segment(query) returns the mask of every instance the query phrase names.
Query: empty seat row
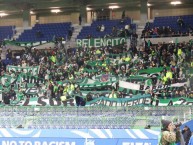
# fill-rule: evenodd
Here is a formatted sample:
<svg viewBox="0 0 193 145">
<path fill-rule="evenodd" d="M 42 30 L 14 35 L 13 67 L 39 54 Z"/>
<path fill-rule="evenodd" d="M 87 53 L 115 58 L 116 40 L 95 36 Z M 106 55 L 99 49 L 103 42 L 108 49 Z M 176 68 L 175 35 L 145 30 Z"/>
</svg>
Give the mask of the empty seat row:
<svg viewBox="0 0 193 145">
<path fill-rule="evenodd" d="M 15 32 L 15 26 L 0 26 L 0 41 L 5 40 L 3 39 L 8 39 L 12 38 L 12 37 Z"/>
<path fill-rule="evenodd" d="M 53 39 L 53 37 L 64 37 L 64 38 L 68 37 L 68 30 L 71 29 L 71 23 L 69 22 L 65 23 L 57 23 L 41 24 L 37 24 L 30 30 L 25 30 L 16 41 L 24 42 L 28 42 L 45 41 L 52 41 Z"/>
</svg>

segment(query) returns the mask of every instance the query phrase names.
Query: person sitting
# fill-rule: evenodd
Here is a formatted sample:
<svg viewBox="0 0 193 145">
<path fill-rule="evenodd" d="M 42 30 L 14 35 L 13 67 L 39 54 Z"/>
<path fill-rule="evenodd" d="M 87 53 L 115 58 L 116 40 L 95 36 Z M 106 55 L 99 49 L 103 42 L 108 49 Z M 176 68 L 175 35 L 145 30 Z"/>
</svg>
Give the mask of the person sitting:
<svg viewBox="0 0 193 145">
<path fill-rule="evenodd" d="M 117 27 L 115 26 L 113 26 L 112 30 L 112 34 L 115 38 L 117 35 Z"/>
<path fill-rule="evenodd" d="M 102 32 L 104 32 L 105 28 L 105 26 L 103 25 L 101 25 L 100 30 Z"/>
<path fill-rule="evenodd" d="M 36 37 L 39 38 L 43 37 L 43 34 L 39 29 L 36 33 Z"/>
<path fill-rule="evenodd" d="M 129 30 L 130 29 L 130 25 L 126 24 L 128 25 L 125 25 L 125 30 Z"/>
<path fill-rule="evenodd" d="M 98 31 L 102 30 L 101 29 L 101 26 L 99 24 L 96 29 Z"/>
<path fill-rule="evenodd" d="M 120 24 L 124 24 L 125 23 L 124 19 L 121 19 Z"/>
</svg>

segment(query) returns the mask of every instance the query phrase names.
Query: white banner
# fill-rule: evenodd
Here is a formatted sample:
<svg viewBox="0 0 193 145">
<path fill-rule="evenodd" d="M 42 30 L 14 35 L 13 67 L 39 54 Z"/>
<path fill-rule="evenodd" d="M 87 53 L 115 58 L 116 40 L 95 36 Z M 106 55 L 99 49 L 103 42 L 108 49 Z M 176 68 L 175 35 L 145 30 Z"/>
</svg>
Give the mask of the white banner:
<svg viewBox="0 0 193 145">
<path fill-rule="evenodd" d="M 119 81 L 119 87 L 133 90 L 140 90 L 140 85 L 138 84 L 131 83 L 123 81 Z"/>
</svg>

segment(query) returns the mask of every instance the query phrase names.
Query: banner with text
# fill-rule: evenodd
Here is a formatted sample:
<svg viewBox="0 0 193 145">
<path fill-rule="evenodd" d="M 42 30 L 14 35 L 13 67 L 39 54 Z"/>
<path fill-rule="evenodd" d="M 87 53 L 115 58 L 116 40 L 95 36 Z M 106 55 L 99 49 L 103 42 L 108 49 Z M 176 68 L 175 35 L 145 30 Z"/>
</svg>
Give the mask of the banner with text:
<svg viewBox="0 0 193 145">
<path fill-rule="evenodd" d="M 94 98 L 90 101 L 88 101 L 86 102 L 86 106 L 104 105 L 105 106 L 131 106 L 140 105 L 144 106 L 149 105 L 152 103 L 153 106 L 168 106 L 189 105 L 193 105 L 193 99 L 185 98 L 186 97 L 181 97 L 170 99 L 163 99 L 155 100 L 157 99 L 152 100 L 151 96 L 148 94 L 144 95 L 135 95 L 131 98 L 112 98 L 97 96 L 99 97 Z M 38 94 L 34 95 L 35 92 L 32 92 L 34 97 L 30 97 L 20 101 L 19 102 L 10 104 L 12 106 L 76 106 L 76 102 L 74 98 L 70 98 L 63 101 L 52 99 L 48 99 L 48 98 L 44 96 L 40 96 L 39 98 Z M 83 95 L 82 97 L 85 99 L 85 98 Z M 28 94 L 30 93 L 29 91 Z"/>
<path fill-rule="evenodd" d="M 115 145 L 156 145 L 158 142 L 158 136 L 160 135 L 160 131 L 158 130 L 142 129 L 107 129 L 109 130 L 103 129 L 84 129 L 78 130 L 64 129 L 56 130 L 52 129 L 48 130 L 41 129 L 41 130 L 36 129 L 32 130 L 26 129 L 0 129 L 0 144 L 3 145 L 108 145 L 106 144 Z"/>
<path fill-rule="evenodd" d="M 110 38 L 96 38 L 94 39 L 77 39 L 76 42 L 78 47 L 82 47 L 84 46 L 91 47 L 95 47 L 110 46 L 116 46 L 122 44 L 124 44 L 126 42 L 126 38 L 112 38 L 114 39 Z"/>
</svg>

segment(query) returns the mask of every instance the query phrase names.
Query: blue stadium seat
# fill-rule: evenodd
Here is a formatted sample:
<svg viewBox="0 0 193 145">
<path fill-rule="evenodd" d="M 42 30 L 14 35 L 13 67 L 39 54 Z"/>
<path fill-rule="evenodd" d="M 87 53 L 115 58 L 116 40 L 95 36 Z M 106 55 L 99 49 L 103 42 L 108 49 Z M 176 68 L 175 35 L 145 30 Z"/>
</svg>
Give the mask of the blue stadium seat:
<svg viewBox="0 0 193 145">
<path fill-rule="evenodd" d="M 103 36 L 108 35 L 112 33 L 112 29 L 114 25 L 115 26 L 120 29 L 125 27 L 125 25 L 130 24 L 131 24 L 131 19 L 126 19 L 122 25 L 120 22 L 122 20 L 110 20 L 94 21 L 92 22 L 91 26 L 84 26 L 81 31 L 77 37 L 78 39 L 82 39 L 87 37 L 88 35 L 92 35 L 92 37 L 96 38 L 101 37 L 105 37 Z M 105 27 L 105 31 L 103 32 L 98 32 L 97 30 L 97 26 L 101 26 L 99 25 L 104 25 Z M 132 24 L 131 27 L 135 29 L 136 29 L 136 25 L 134 24 Z"/>
<path fill-rule="evenodd" d="M 54 36 L 58 37 L 62 37 L 66 38 L 68 35 L 68 31 L 71 27 L 71 22 L 67 22 L 65 23 L 57 23 L 41 24 L 37 24 L 30 30 L 25 30 L 16 41 L 23 42 L 29 42 L 46 41 L 52 41 Z M 37 36 L 38 31 L 39 32 L 41 33 L 41 36 Z"/>
<path fill-rule="evenodd" d="M 12 37 L 15 32 L 15 26 L 0 26 L 0 39 L 1 41 L 5 39 L 11 39 Z"/>
</svg>

